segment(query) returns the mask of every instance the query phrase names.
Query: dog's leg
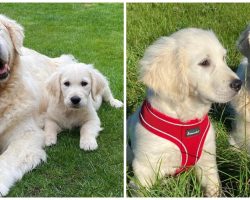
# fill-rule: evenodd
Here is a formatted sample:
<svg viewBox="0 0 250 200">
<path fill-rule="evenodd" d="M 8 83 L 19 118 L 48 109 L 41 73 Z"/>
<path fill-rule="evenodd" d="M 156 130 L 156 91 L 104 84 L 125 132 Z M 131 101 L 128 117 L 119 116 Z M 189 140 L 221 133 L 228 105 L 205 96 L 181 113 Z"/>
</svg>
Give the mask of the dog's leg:
<svg viewBox="0 0 250 200">
<path fill-rule="evenodd" d="M 135 158 L 132 163 L 134 174 L 136 178 L 140 183 L 138 184 L 144 187 L 150 188 L 154 183 L 156 179 L 157 172 L 153 169 L 155 168 L 149 164 L 145 164 L 144 162 L 139 162 L 141 161 Z"/>
<path fill-rule="evenodd" d="M 104 101 L 109 102 L 112 107 L 118 108 L 123 106 L 123 103 L 120 101 L 114 98 L 110 89 L 109 86 L 106 86 L 104 90 L 103 97 Z"/>
<path fill-rule="evenodd" d="M 208 154 L 210 153 L 203 152 L 204 155 L 201 158 L 199 164 L 197 164 L 195 168 L 196 170 L 196 174 L 201 184 L 204 189 L 204 192 L 205 196 L 210 197 L 215 197 L 219 196 L 221 192 L 220 189 L 220 183 L 217 166 L 216 164 L 216 160 L 215 156 Z"/>
<path fill-rule="evenodd" d="M 203 187 L 205 196 L 211 197 L 215 197 L 220 196 L 221 192 L 220 183 L 217 166 L 216 159 L 216 155 L 215 136 L 213 128 L 214 127 L 211 127 L 208 133 L 208 135 L 205 142 L 202 154 L 199 160 L 195 166 L 196 175 L 202 186 Z"/>
<path fill-rule="evenodd" d="M 95 116 L 98 118 L 91 120 L 90 120 L 84 123 L 81 128 L 80 133 L 80 148 L 86 151 L 89 151 L 94 150 L 98 148 L 98 143 L 97 145 L 96 137 L 97 137 L 99 133 L 102 129 L 100 126 L 100 121 L 97 115 Z"/>
<path fill-rule="evenodd" d="M 54 121 L 47 119 L 45 121 L 45 144 L 46 146 L 50 146 L 56 144 L 57 140 L 57 134 L 60 130 L 60 128 Z"/>
<path fill-rule="evenodd" d="M 15 137 L 7 147 L 5 151 L 0 155 L 0 196 L 6 196 L 8 193 L 10 188 L 16 181 L 20 180 L 25 173 L 31 170 L 37 166 L 41 161 L 46 161 L 46 154 L 42 147 L 43 147 L 44 143 L 44 134 L 42 133 L 38 135 L 37 132 L 31 132 L 22 133 L 22 135 L 19 133 L 19 138 L 15 136 Z M 23 131 L 22 129 L 18 131 Z"/>
<path fill-rule="evenodd" d="M 237 151 L 246 150 L 250 153 L 250 123 L 245 120 L 244 117 L 238 117 L 235 122 L 235 125 L 232 130 L 228 139 L 228 140 L 230 144 L 233 148 L 232 149 Z M 247 111 L 248 116 L 250 112 L 249 110 L 248 110 Z M 246 116 L 248 117 L 249 120 L 250 118 L 250 117 Z"/>
</svg>

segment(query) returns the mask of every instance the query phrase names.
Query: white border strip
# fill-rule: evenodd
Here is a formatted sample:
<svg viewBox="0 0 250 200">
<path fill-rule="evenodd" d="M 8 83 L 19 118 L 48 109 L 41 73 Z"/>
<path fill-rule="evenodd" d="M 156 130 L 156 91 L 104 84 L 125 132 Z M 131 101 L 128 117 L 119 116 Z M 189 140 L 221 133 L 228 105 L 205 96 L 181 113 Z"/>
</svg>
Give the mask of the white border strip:
<svg viewBox="0 0 250 200">
<path fill-rule="evenodd" d="M 126 48 L 127 37 L 126 36 L 126 4 L 125 1 L 123 5 L 124 7 L 124 11 L 123 13 L 124 17 L 123 21 L 124 29 L 124 133 L 123 131 L 124 139 L 123 143 L 124 145 L 124 159 L 123 157 L 124 165 L 124 194 L 123 192 L 124 197 L 127 197 L 126 186 L 126 177 L 127 159 L 126 154 L 127 138 L 127 134 L 126 119 L 127 115 L 126 114 L 127 109 L 127 104 L 126 100 L 127 98 L 126 83 L 127 85 L 126 77 L 127 67 L 126 69 L 127 64 L 126 66 L 127 61 Z"/>
<path fill-rule="evenodd" d="M 125 3 L 123 4 L 130 3 L 249 3 L 250 1 L 250 0 L 207 0 L 202 1 L 200 0 L 72 0 L 74 1 L 68 0 L 41 0 L 37 1 L 33 0 L 0 0 L 0 3 Z"/>
</svg>

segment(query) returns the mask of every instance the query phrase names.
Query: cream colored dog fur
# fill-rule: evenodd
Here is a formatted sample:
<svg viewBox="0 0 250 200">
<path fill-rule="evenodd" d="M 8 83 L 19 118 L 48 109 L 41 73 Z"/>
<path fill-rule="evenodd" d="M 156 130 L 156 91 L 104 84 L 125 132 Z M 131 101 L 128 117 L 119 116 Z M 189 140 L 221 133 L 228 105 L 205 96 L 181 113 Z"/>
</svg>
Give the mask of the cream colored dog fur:
<svg viewBox="0 0 250 200">
<path fill-rule="evenodd" d="M 120 107 L 124 104 L 118 100 L 114 98 L 109 87 L 108 82 L 106 79 L 98 70 L 94 69 L 92 65 L 88 65 L 80 63 L 63 66 L 54 73 L 47 82 L 47 94 L 45 97 L 45 102 L 47 109 L 45 123 L 45 141 L 48 146 L 56 144 L 57 138 L 57 133 L 64 129 L 70 129 L 76 127 L 80 127 L 80 148 L 86 150 L 95 150 L 98 146 L 96 139 L 102 128 L 100 127 L 101 123 L 96 111 L 99 109 L 103 99 L 108 102 L 114 107 Z"/>
<path fill-rule="evenodd" d="M 235 115 L 233 120 L 233 124 L 232 128 L 233 128 L 230 139 L 230 144 L 235 146 L 237 148 L 247 149 L 248 153 L 250 153 L 250 69 L 249 71 L 250 65 L 249 63 L 250 59 L 250 25 L 241 34 L 238 40 L 238 44 L 237 45 L 240 52 L 245 56 L 237 69 L 237 73 L 240 78 L 243 82 L 243 86 L 241 91 L 235 97 L 231 102 L 231 105 L 235 111 Z"/>
<path fill-rule="evenodd" d="M 38 110 L 45 81 L 50 74 L 55 70 L 58 65 L 73 62 L 71 57 L 63 56 L 59 58 L 51 59 L 32 50 L 23 47 L 23 41 L 24 37 L 23 28 L 13 20 L 12 20 L 0 14 L 0 196 L 6 196 L 11 186 L 18 180 L 20 180 L 25 173 L 31 170 L 41 162 L 46 160 L 46 154 L 43 149 L 44 143 L 44 132 L 38 125 L 38 118 L 39 120 Z"/>
<path fill-rule="evenodd" d="M 154 108 L 163 113 L 173 118 L 177 118 L 184 122 L 197 118 L 201 118 L 208 113 L 212 103 L 215 102 L 224 103 L 230 101 L 237 93 L 240 87 L 238 76 L 226 65 L 226 51 L 222 46 L 212 31 L 208 31 L 194 28 L 187 28 L 179 31 L 167 37 L 160 38 L 147 49 L 140 63 L 140 79 L 148 88 L 147 95 L 147 99 Z M 181 153 L 178 147 L 174 144 L 151 133 L 142 126 L 139 120 L 140 107 L 128 120 L 127 127 L 129 137 L 131 141 L 132 153 L 133 153 L 132 164 L 133 170 L 135 175 L 143 186 L 149 187 L 155 182 L 157 171 L 160 177 L 167 175 L 174 175 L 181 163 Z M 206 139 L 201 157 L 195 166 L 195 171 L 198 179 L 204 189 L 205 196 L 219 196 L 220 192 L 220 184 L 216 161 L 216 155 L 215 132 L 213 126 L 211 125 Z"/>
</svg>

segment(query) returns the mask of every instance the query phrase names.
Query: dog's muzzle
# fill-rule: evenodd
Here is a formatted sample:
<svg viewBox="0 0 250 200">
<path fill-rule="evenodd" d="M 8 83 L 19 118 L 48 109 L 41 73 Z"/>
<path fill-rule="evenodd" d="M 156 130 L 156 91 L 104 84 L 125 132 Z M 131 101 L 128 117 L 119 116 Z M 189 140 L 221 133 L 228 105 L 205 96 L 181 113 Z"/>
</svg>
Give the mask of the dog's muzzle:
<svg viewBox="0 0 250 200">
<path fill-rule="evenodd" d="M 0 81 L 2 81 L 6 79 L 9 75 L 10 69 L 9 65 L 7 64 L 8 63 L 0 59 Z"/>
<path fill-rule="evenodd" d="M 81 98 L 77 96 L 74 96 L 70 98 L 71 103 L 71 107 L 77 109 L 81 107 L 80 105 L 81 99 Z"/>
</svg>

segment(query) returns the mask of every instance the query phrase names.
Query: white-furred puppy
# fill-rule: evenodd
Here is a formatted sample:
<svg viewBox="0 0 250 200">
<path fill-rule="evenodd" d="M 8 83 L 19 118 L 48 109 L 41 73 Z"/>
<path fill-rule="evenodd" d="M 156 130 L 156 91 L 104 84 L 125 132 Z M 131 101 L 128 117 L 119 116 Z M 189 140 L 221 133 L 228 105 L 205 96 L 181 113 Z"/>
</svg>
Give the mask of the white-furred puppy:
<svg viewBox="0 0 250 200">
<path fill-rule="evenodd" d="M 64 56 L 52 59 L 33 50 L 23 47 L 23 43 L 24 35 L 22 26 L 3 15 L 0 15 L 0 196 L 6 196 L 10 188 L 16 181 L 21 179 L 24 174 L 37 166 L 42 161 L 46 161 L 46 154 L 44 150 L 44 132 L 39 126 L 37 119 L 39 119 L 39 115 L 38 111 L 43 91 L 45 87 L 45 81 L 49 75 L 55 71 L 58 66 L 67 63 L 74 63 L 73 59 L 68 56 Z"/>
<path fill-rule="evenodd" d="M 250 24 L 241 34 L 238 40 L 238 44 L 237 45 L 240 52 L 245 56 L 237 69 L 237 73 L 240 78 L 243 82 L 243 86 L 239 94 L 235 96 L 231 102 L 231 106 L 233 107 L 235 116 L 232 122 L 232 129 L 231 136 L 229 141 L 231 145 L 233 145 L 237 148 L 241 148 L 244 149 L 245 147 L 250 154 L 250 69 L 250 63 L 249 65 L 250 59 Z"/>
<path fill-rule="evenodd" d="M 241 82 L 235 73 L 226 65 L 226 51 L 222 46 L 212 31 L 193 28 L 187 28 L 174 33 L 168 37 L 162 37 L 150 46 L 149 46 L 140 62 L 140 79 L 148 88 L 147 96 L 145 101 L 141 107 L 128 119 L 127 128 L 133 154 L 132 165 L 135 176 L 143 186 L 150 187 L 155 181 L 157 177 L 162 177 L 168 175 L 175 175 L 192 166 L 195 166 L 195 170 L 199 181 L 204 189 L 205 196 L 218 196 L 220 193 L 220 184 L 216 161 L 216 154 L 215 133 L 207 115 L 213 102 L 225 103 L 231 100 L 237 93 L 240 90 Z"/>
<path fill-rule="evenodd" d="M 76 127 L 80 127 L 80 148 L 86 150 L 94 150 L 98 147 L 96 139 L 100 130 L 102 130 L 100 120 L 96 111 L 100 106 L 103 100 L 107 101 L 114 107 L 120 107 L 124 104 L 113 97 L 106 78 L 97 70 L 92 67 L 94 66 L 80 63 L 63 66 L 48 79 L 47 84 L 47 95 L 45 95 L 45 108 L 47 108 L 45 120 L 45 142 L 47 146 L 54 144 L 56 144 L 57 138 L 57 133 L 64 129 L 70 129 Z"/>
</svg>

